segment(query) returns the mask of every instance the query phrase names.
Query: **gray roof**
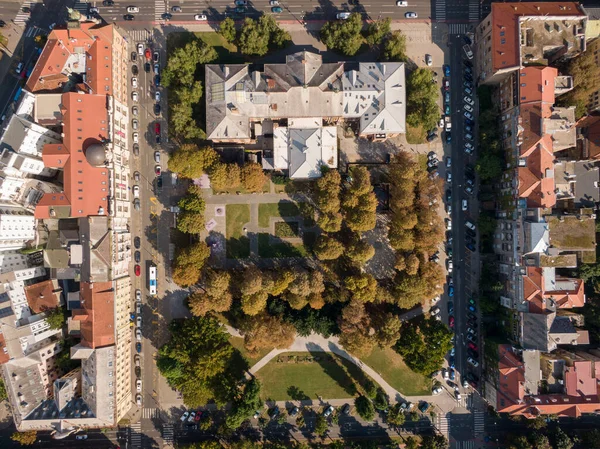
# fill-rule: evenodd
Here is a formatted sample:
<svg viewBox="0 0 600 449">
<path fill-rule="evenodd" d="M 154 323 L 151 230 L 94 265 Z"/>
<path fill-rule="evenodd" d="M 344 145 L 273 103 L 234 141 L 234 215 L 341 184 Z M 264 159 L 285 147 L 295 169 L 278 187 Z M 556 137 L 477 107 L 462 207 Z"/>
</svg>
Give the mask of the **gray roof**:
<svg viewBox="0 0 600 449">
<path fill-rule="evenodd" d="M 534 349 L 546 352 L 551 351 L 550 346 L 548 333 L 552 322 L 556 313 L 540 314 L 524 312 L 522 315 L 522 346 L 526 349 Z"/>
<path fill-rule="evenodd" d="M 33 134 L 34 138 L 32 141 L 35 145 L 37 151 L 28 151 L 29 154 L 36 154 L 41 157 L 42 146 L 47 143 L 60 143 L 60 135 L 37 124 L 29 121 L 16 115 L 12 115 L 5 131 L 0 140 L 0 153 L 6 149 L 15 152 L 19 152 L 24 141 L 28 135 Z"/>
</svg>

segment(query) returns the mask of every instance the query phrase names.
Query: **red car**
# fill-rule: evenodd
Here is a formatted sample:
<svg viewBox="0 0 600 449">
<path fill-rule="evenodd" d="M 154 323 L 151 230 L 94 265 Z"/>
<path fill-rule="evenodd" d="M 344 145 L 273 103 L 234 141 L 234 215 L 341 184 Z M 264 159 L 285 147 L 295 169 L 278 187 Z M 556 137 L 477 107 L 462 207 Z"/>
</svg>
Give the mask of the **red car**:
<svg viewBox="0 0 600 449">
<path fill-rule="evenodd" d="M 161 131 L 161 127 L 159 122 L 155 123 L 155 133 L 156 135 L 160 135 Z"/>
<path fill-rule="evenodd" d="M 146 48 L 145 51 L 145 57 L 148 61 L 149 60 L 152 58 L 152 54 L 150 49 L 148 48 Z"/>
<path fill-rule="evenodd" d="M 155 168 L 155 172 L 156 176 L 160 176 L 161 174 L 161 167 L 158 165 L 156 165 Z"/>
<path fill-rule="evenodd" d="M 141 272 L 141 268 L 140 265 L 135 265 L 135 274 L 136 276 L 140 276 Z"/>
<path fill-rule="evenodd" d="M 449 325 L 452 329 L 454 327 L 455 321 L 454 317 L 450 317 L 449 320 Z"/>
<path fill-rule="evenodd" d="M 476 346 L 475 344 L 470 342 L 468 345 L 468 348 L 473 350 L 476 351 L 478 350 L 477 344 Z"/>
</svg>

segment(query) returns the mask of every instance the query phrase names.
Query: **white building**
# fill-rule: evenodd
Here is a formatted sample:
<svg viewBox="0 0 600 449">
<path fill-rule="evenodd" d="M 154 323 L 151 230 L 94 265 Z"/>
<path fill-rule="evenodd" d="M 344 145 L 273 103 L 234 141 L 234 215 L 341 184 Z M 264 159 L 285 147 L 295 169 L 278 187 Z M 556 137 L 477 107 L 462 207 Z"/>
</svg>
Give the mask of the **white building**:
<svg viewBox="0 0 600 449">
<path fill-rule="evenodd" d="M 24 247 L 26 243 L 35 239 L 36 233 L 35 227 L 36 223 L 34 216 L 29 214 L 29 212 L 22 208 L 0 205 L 0 251 L 13 250 L 19 249 Z"/>
</svg>

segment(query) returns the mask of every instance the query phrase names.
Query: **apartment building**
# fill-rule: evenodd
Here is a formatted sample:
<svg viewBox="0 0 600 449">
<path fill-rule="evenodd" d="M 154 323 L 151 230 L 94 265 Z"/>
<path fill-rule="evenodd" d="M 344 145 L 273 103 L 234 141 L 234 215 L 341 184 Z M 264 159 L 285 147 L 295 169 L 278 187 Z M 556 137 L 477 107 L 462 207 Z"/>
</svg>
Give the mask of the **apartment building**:
<svg viewBox="0 0 600 449">
<path fill-rule="evenodd" d="M 587 15 L 579 3 L 573 2 L 519 2 L 517 3 L 492 3 L 490 12 L 475 29 L 475 66 L 480 84 L 498 84 L 513 73 L 528 65 L 552 65 L 562 60 L 574 57 L 586 50 L 586 36 Z"/>
<path fill-rule="evenodd" d="M 486 400 L 496 408 L 498 412 L 533 418 L 544 415 L 554 415 L 577 418 L 583 414 L 600 412 L 600 362 L 596 356 L 578 350 L 576 356 L 560 350 L 555 354 L 549 354 L 534 350 L 522 350 L 506 345 L 498 345 L 499 361 L 494 374 L 486 383 Z"/>
<path fill-rule="evenodd" d="M 18 207 L 0 205 L 0 251 L 5 251 L 16 250 L 25 247 L 27 243 L 33 241 L 36 236 L 36 219 L 30 212 L 25 209 Z"/>
</svg>

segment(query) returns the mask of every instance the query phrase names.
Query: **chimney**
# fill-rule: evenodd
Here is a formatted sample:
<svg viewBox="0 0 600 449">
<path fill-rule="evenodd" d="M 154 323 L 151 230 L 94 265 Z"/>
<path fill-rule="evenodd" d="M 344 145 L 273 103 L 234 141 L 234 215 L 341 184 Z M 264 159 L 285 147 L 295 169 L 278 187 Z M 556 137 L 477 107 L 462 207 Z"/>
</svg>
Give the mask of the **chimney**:
<svg viewBox="0 0 600 449">
<path fill-rule="evenodd" d="M 225 73 L 225 77 L 228 78 L 230 69 L 229 70 L 229 66 L 225 66 L 224 73 Z"/>
<path fill-rule="evenodd" d="M 255 85 L 256 86 L 258 86 L 260 82 L 261 76 L 260 77 L 260 72 L 257 70 L 252 73 L 252 78 Z"/>
</svg>

